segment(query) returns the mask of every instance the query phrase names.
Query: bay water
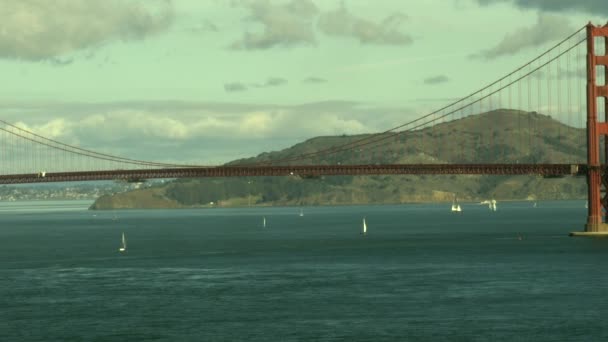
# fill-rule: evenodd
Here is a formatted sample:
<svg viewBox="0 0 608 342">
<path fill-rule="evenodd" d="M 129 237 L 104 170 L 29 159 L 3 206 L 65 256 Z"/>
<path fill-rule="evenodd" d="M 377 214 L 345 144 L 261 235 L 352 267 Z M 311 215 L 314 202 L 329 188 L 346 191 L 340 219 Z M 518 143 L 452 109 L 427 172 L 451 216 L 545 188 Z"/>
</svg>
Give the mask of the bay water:
<svg viewBox="0 0 608 342">
<path fill-rule="evenodd" d="M 87 211 L 89 202 L 0 202 L 0 341 L 607 341 L 608 337 L 608 239 L 572 238 L 567 233 L 582 230 L 587 213 L 583 201 L 528 202 L 499 202 L 496 213 L 484 205 L 464 203 L 462 214 L 450 213 L 450 204 L 373 206 L 252 208 L 224 209 Z M 118 252 L 123 231 L 129 247 L 126 253 Z M 360 235 L 363 217 L 368 225 L 368 235 Z"/>
</svg>

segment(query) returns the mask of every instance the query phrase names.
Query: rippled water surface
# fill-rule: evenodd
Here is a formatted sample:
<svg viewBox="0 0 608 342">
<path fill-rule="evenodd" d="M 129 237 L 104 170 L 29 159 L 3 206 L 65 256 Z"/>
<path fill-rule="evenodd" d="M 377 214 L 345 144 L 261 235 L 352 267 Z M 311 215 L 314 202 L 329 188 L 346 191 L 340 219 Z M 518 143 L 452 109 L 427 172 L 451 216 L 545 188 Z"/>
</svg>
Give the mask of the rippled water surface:
<svg viewBox="0 0 608 342">
<path fill-rule="evenodd" d="M 497 213 L 484 206 L 464 203 L 462 215 L 449 213 L 449 205 L 419 205 L 304 208 L 304 217 L 298 215 L 301 208 L 265 208 L 94 212 L 86 210 L 87 203 L 71 202 L 0 203 L 0 341 L 480 341 L 608 341 L 608 239 L 569 238 L 567 233 L 582 228 L 586 215 L 583 201 L 565 202 L 539 202 L 537 209 L 525 202 L 499 203 Z M 128 254 L 118 253 L 122 231 L 128 236 Z M 363 217 L 367 220 L 369 234 L 363 237 L 359 234 Z"/>
</svg>

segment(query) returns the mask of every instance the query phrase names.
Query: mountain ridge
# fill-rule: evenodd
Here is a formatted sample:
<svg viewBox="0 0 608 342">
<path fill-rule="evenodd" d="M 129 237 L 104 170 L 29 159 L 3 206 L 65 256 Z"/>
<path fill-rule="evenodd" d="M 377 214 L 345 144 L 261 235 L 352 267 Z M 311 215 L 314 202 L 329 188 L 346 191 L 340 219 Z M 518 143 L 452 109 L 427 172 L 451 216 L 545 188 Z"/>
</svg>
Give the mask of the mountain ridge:
<svg viewBox="0 0 608 342">
<path fill-rule="evenodd" d="M 531 176 L 423 175 L 400 175 L 396 176 L 332 176 L 309 180 L 298 177 L 263 177 L 196 179 L 179 179 L 162 186 L 101 197 L 92 205 L 91 209 L 144 208 L 173 208 L 266 205 L 314 205 L 385 204 L 451 201 L 455 194 L 463 201 L 480 201 L 494 198 L 500 200 L 574 199 L 586 197 L 585 178 L 569 177 L 554 179 Z M 586 145 L 584 129 L 568 126 L 544 114 L 514 110 L 500 109 L 485 113 L 458 118 L 418 130 L 402 132 L 396 135 L 385 134 L 385 143 L 381 146 L 369 145 L 328 155 L 288 161 L 281 164 L 393 164 L 430 163 L 584 163 Z M 262 153 L 254 157 L 235 160 L 224 165 L 246 165 L 293 159 L 297 156 L 324 150 L 334 146 L 352 143 L 372 136 L 368 134 L 314 137 L 281 150 Z"/>
</svg>

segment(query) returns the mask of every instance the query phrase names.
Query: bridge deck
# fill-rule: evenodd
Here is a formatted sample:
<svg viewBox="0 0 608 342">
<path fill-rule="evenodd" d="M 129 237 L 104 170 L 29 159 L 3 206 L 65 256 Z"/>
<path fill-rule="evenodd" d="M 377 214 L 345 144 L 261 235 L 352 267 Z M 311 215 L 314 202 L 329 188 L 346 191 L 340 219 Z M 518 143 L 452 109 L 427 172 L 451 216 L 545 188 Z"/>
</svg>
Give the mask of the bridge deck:
<svg viewBox="0 0 608 342">
<path fill-rule="evenodd" d="M 572 175 L 585 175 L 588 168 L 586 164 L 391 164 L 389 165 L 306 165 L 284 166 L 231 166 L 209 167 L 174 168 L 131 170 L 116 170 L 69 172 L 48 172 L 43 176 L 37 173 L 27 174 L 0 175 L 0 184 L 60 182 L 105 180 L 130 180 L 162 178 L 234 177 L 275 176 L 295 176 L 306 177 L 349 175 L 418 175 L 427 174 L 431 175 L 448 174 L 489 175 L 538 175 L 549 177 Z"/>
</svg>

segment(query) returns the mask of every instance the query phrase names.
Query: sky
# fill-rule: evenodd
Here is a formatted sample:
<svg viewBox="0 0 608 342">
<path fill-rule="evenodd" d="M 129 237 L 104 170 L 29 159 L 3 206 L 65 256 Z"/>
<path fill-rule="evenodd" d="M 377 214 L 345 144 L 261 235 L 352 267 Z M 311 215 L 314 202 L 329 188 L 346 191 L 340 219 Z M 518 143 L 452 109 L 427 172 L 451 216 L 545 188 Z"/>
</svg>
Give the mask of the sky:
<svg viewBox="0 0 608 342">
<path fill-rule="evenodd" d="M 279 150 L 316 136 L 380 132 L 429 112 L 447 102 L 468 94 L 518 67 L 590 21 L 596 24 L 608 22 L 608 4 L 603 0 L 432 0 L 420 1 L 396 0 L 107 0 L 0 0 L 0 71 L 2 86 L 0 93 L 0 118 L 44 136 L 90 149 L 136 159 L 211 165 L 274 150 Z"/>
</svg>

